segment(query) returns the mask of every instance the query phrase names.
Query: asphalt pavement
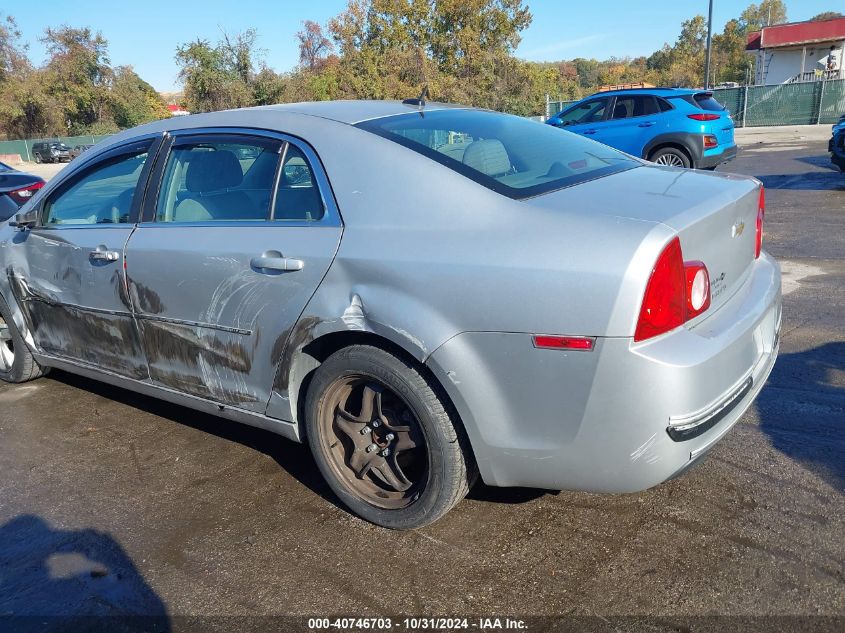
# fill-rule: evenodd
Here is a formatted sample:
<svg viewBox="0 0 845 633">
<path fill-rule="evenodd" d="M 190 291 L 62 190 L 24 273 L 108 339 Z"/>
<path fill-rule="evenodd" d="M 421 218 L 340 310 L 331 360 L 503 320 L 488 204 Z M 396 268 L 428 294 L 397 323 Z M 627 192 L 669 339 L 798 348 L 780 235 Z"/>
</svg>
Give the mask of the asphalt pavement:
<svg viewBox="0 0 845 633">
<path fill-rule="evenodd" d="M 60 372 L 27 385 L 0 387 L 0 614 L 149 614 L 177 630 L 182 615 L 226 615 L 230 631 L 263 615 L 590 616 L 592 625 L 631 630 L 700 630 L 705 616 L 750 616 L 749 620 L 722 620 L 721 631 L 741 622 L 761 630 L 842 630 L 845 616 L 845 240 L 845 177 L 829 165 L 825 137 L 748 133 L 736 161 L 719 169 L 758 176 L 767 187 L 766 248 L 780 261 L 784 272 L 784 319 L 780 357 L 756 404 L 707 458 L 683 476 L 643 493 L 616 496 L 479 486 L 442 521 L 416 532 L 393 532 L 362 522 L 342 509 L 320 477 L 306 448 L 269 434 Z M 658 624 L 641 616 L 660 616 Z"/>
</svg>

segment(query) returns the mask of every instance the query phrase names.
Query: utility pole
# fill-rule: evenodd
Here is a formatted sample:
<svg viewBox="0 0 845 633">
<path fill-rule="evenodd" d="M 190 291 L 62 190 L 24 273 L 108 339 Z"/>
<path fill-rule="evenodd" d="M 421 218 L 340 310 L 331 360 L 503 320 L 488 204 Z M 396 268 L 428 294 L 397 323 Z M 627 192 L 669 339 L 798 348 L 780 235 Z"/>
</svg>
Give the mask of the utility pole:
<svg viewBox="0 0 845 633">
<path fill-rule="evenodd" d="M 705 81 L 704 89 L 709 89 L 710 79 L 709 77 L 710 71 L 712 40 L 712 22 L 713 0 L 709 0 L 709 5 L 707 29 L 706 52 L 705 69 L 704 73 Z"/>
</svg>

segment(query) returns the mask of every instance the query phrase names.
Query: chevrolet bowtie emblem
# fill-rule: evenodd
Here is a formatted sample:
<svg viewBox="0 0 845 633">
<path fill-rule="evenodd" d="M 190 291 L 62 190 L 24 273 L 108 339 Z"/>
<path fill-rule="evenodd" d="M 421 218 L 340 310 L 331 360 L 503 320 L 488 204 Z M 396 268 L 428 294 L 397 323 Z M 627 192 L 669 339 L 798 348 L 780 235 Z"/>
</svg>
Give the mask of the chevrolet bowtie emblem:
<svg viewBox="0 0 845 633">
<path fill-rule="evenodd" d="M 739 220 L 732 227 L 732 237 L 738 237 L 743 233 L 745 225 L 743 221 Z"/>
</svg>

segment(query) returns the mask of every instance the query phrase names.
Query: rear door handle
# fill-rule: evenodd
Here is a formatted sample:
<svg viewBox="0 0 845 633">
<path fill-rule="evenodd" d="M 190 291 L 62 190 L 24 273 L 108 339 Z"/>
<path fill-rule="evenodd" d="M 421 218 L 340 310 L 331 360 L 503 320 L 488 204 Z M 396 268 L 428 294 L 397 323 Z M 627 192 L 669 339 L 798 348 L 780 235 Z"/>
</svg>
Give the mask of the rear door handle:
<svg viewBox="0 0 845 633">
<path fill-rule="evenodd" d="M 267 270 L 272 271 L 296 271 L 304 269 L 304 261 L 299 259 L 285 257 L 277 251 L 268 251 L 261 256 L 252 258 L 250 263 L 252 267 L 260 272 Z"/>
<path fill-rule="evenodd" d="M 655 125 L 655 121 L 646 121 L 648 122 L 643 122 L 638 125 L 638 127 L 647 128 L 645 127 L 650 127 Z"/>
<path fill-rule="evenodd" d="M 99 245 L 97 248 L 89 253 L 89 259 L 93 261 L 116 262 L 120 257 L 120 253 L 116 251 L 110 250 L 104 245 Z"/>
</svg>

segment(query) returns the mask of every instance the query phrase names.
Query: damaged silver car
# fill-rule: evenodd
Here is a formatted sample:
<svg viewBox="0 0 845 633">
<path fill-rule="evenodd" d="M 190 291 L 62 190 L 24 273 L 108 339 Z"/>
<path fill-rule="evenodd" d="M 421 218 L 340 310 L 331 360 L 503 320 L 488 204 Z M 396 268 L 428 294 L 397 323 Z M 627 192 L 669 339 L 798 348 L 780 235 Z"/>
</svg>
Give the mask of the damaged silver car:
<svg viewBox="0 0 845 633">
<path fill-rule="evenodd" d="M 31 380 L 55 367 L 308 442 L 318 468 L 341 501 L 360 517 L 390 528 L 414 528 L 433 522 L 460 501 L 478 476 L 487 484 L 616 493 L 642 490 L 683 472 L 727 433 L 759 392 L 775 362 L 782 314 L 778 265 L 762 250 L 764 193 L 758 180 L 651 165 L 593 141 L 529 120 L 482 110 L 434 104 L 350 101 L 284 105 L 179 117 L 121 132 L 79 156 L 0 229 L 0 378 L 11 383 Z"/>
</svg>

